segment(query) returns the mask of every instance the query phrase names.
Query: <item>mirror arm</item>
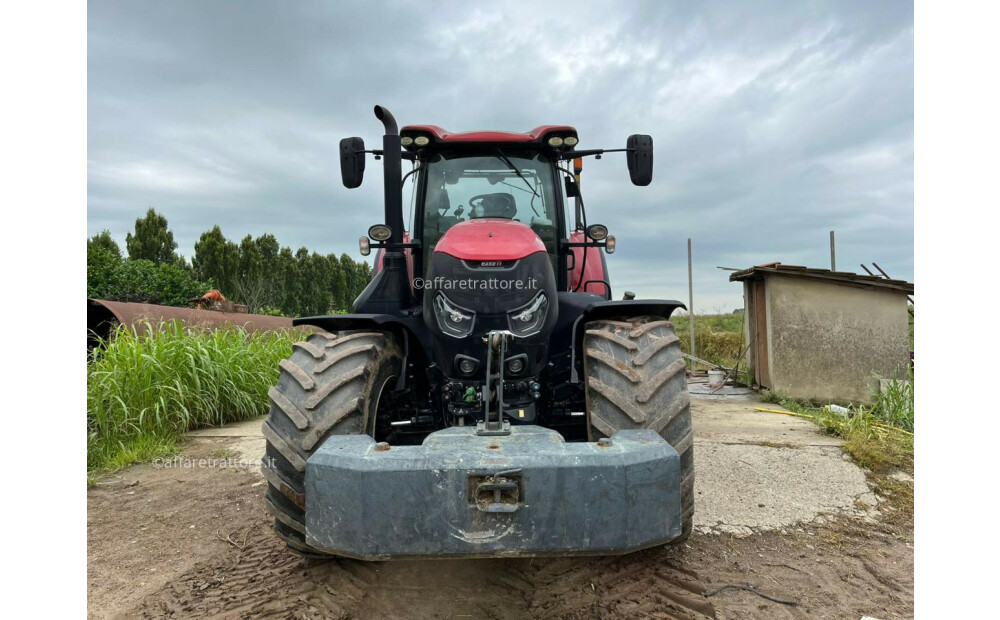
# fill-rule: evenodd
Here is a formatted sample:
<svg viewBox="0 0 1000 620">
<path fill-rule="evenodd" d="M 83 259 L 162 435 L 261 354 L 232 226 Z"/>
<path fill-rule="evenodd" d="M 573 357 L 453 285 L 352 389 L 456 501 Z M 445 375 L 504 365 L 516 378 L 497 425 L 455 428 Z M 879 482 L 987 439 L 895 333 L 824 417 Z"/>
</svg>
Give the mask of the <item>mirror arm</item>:
<svg viewBox="0 0 1000 620">
<path fill-rule="evenodd" d="M 558 154 L 558 159 L 565 160 L 571 160 L 579 157 L 598 156 L 608 153 L 619 152 L 627 152 L 634 149 L 623 148 L 621 149 L 596 149 L 576 151 L 563 151 Z"/>
<path fill-rule="evenodd" d="M 395 243 L 389 242 L 370 242 L 370 248 L 375 249 L 389 249 L 393 250 L 410 249 L 416 249 L 418 250 L 422 247 L 421 240 L 414 240 L 410 242 Z"/>
<path fill-rule="evenodd" d="M 580 242 L 563 241 L 562 246 L 566 248 L 579 247 L 606 247 L 606 240 L 597 241 L 584 237 L 586 241 Z M 373 243 L 372 247 L 376 247 Z"/>
<path fill-rule="evenodd" d="M 569 160 L 581 157 L 600 155 L 607 151 L 603 149 L 590 149 L 592 150 L 572 151 L 561 151 L 557 154 L 557 158 L 563 160 Z"/>
<path fill-rule="evenodd" d="M 376 160 L 380 159 L 384 155 L 384 151 L 380 149 L 371 150 L 355 151 L 356 152 L 373 154 Z M 416 161 L 416 154 L 414 153 L 403 151 L 400 158 L 411 161 Z"/>
</svg>

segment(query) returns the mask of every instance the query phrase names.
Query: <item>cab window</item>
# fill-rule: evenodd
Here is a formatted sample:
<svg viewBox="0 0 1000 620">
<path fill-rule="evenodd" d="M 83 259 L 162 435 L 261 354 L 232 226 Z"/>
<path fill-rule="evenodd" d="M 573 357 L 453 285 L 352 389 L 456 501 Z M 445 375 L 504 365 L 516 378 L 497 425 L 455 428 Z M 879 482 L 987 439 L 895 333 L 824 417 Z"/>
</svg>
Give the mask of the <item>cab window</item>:
<svg viewBox="0 0 1000 620">
<path fill-rule="evenodd" d="M 494 154 L 439 154 L 426 164 L 424 173 L 426 177 L 423 222 L 424 265 L 428 265 L 428 259 L 437 243 L 447 230 L 462 221 L 480 218 L 502 218 L 521 222 L 532 228 L 544 243 L 549 253 L 555 256 L 557 244 L 557 215 L 550 160 L 541 153 L 509 153 L 499 148 Z"/>
</svg>

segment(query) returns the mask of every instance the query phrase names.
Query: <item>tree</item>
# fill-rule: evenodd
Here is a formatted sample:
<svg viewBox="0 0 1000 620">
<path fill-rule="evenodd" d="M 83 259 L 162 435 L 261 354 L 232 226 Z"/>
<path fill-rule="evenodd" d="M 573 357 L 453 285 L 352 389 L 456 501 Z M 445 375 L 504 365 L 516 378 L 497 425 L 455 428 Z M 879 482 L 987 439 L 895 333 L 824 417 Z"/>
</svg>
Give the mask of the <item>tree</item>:
<svg viewBox="0 0 1000 620">
<path fill-rule="evenodd" d="M 175 254 L 175 259 L 173 265 L 180 269 L 181 269 L 193 276 L 193 268 L 191 264 L 183 255 L 179 254 Z"/>
<path fill-rule="evenodd" d="M 87 298 L 104 299 L 110 295 L 114 296 L 117 290 L 115 283 L 115 274 L 123 261 L 120 251 L 115 243 L 113 248 L 109 244 L 98 241 L 99 235 L 88 241 L 87 250 Z"/>
<path fill-rule="evenodd" d="M 135 225 L 135 234 L 128 233 L 126 239 L 126 245 L 128 253 L 130 259 L 140 259 L 149 260 L 156 263 L 175 264 L 176 260 L 175 252 L 177 245 L 173 237 L 173 233 L 169 230 L 167 219 L 156 212 L 153 208 L 149 208 L 145 216 L 136 220 Z"/>
<path fill-rule="evenodd" d="M 340 256 L 339 262 L 340 268 L 343 274 L 344 284 L 338 292 L 338 309 L 342 311 L 349 311 L 358 293 L 363 289 L 363 285 L 359 286 L 359 265 L 345 253 Z"/>
<path fill-rule="evenodd" d="M 282 291 L 279 306 L 284 314 L 288 316 L 300 316 L 300 279 L 296 257 L 288 247 L 284 247 L 279 251 L 278 262 L 278 272 L 282 286 Z"/>
<path fill-rule="evenodd" d="M 88 240 L 88 258 L 92 249 L 103 249 L 120 258 L 121 258 L 121 251 L 119 246 L 113 239 L 109 230 L 105 229 L 101 232 Z"/>
<path fill-rule="evenodd" d="M 265 261 L 264 252 L 277 255 L 277 240 L 271 235 L 266 235 L 255 240 L 248 234 L 242 241 L 239 247 L 239 269 L 236 285 L 237 300 L 248 306 L 249 313 L 256 313 L 263 309 L 275 306 L 282 295 L 280 283 L 273 273 L 277 267 L 275 260 Z"/>
<path fill-rule="evenodd" d="M 226 296 L 235 296 L 240 265 L 239 248 L 235 243 L 227 241 L 220 228 L 217 224 L 209 231 L 202 234 L 195 246 L 195 253 L 192 261 L 195 277 L 201 280 L 209 282 Z"/>
<path fill-rule="evenodd" d="M 359 276 L 357 283 L 358 289 L 357 294 L 361 293 L 371 280 L 373 276 L 372 266 L 365 262 L 357 262 Z"/>
<path fill-rule="evenodd" d="M 318 254 L 310 254 L 307 248 L 301 247 L 296 253 L 296 261 L 299 280 L 299 311 L 304 316 L 310 316 L 324 314 L 329 304 L 322 282 L 322 271 L 318 262 Z"/>
<path fill-rule="evenodd" d="M 322 284 L 329 293 L 329 302 L 326 312 L 343 312 L 350 304 L 350 292 L 344 270 L 338 258 L 334 253 L 323 257 L 323 279 Z"/>
<path fill-rule="evenodd" d="M 218 225 L 200 235 L 191 263 L 175 252 L 176 245 L 165 218 L 150 208 L 144 217 L 136 220 L 135 233 L 127 236 L 128 259 L 123 258 L 120 249 L 106 229 L 88 240 L 88 295 L 101 298 L 154 303 L 180 304 L 214 287 L 230 299 L 246 304 L 251 312 L 280 312 L 290 317 L 349 311 L 354 301 L 372 279 L 372 269 L 368 263 L 353 260 L 347 255 L 323 255 L 303 247 L 294 253 L 289 247 L 281 247 L 274 235 L 266 233 L 254 238 L 249 234 L 238 243 L 227 240 Z"/>
<path fill-rule="evenodd" d="M 248 234 L 241 242 L 239 246 L 239 261 L 238 280 L 249 280 L 262 278 L 263 273 L 262 257 L 258 247 L 255 243 L 251 235 Z"/>
<path fill-rule="evenodd" d="M 257 246 L 264 275 L 269 278 L 278 279 L 280 272 L 279 258 L 280 246 L 274 235 L 270 234 L 265 234 L 258 237 L 254 242 Z"/>
</svg>

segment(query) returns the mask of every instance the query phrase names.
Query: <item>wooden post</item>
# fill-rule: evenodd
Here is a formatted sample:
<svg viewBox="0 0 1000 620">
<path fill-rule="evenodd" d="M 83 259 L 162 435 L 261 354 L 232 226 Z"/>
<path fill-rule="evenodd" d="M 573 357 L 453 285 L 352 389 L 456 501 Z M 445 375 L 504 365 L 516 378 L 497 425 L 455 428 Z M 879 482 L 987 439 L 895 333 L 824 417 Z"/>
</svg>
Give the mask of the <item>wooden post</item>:
<svg viewBox="0 0 1000 620">
<path fill-rule="evenodd" d="M 830 244 L 831 266 L 831 271 L 836 271 L 836 264 L 835 241 L 835 232 L 831 230 L 830 233 Z"/>
<path fill-rule="evenodd" d="M 689 354 L 693 358 L 696 354 L 695 343 L 695 322 L 693 298 L 693 280 L 692 241 L 689 237 L 687 241 L 688 261 L 689 291 L 689 305 L 688 309 L 689 315 L 690 341 L 690 349 Z M 693 359 L 691 369 L 694 370 L 696 364 Z"/>
</svg>

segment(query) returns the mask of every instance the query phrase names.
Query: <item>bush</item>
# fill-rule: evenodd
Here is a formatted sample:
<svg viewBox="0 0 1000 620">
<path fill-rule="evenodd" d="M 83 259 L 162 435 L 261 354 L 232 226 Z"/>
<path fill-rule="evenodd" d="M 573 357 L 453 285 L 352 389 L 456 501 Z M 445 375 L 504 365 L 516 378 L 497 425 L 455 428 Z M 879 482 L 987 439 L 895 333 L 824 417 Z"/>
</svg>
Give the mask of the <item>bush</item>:
<svg viewBox="0 0 1000 620">
<path fill-rule="evenodd" d="M 88 471 L 121 467 L 170 450 L 182 432 L 200 427 L 216 425 L 263 415 L 269 410 L 268 390 L 278 379 L 280 360 L 290 355 L 293 339 L 302 334 L 283 332 L 247 332 L 240 327 L 211 331 L 185 329 L 178 321 L 159 325 L 148 325 L 145 333 L 139 334 L 124 326 L 119 326 L 109 339 L 94 350 L 87 366 Z"/>
<path fill-rule="evenodd" d="M 257 314 L 268 316 L 276 316 L 281 317 L 285 316 L 281 309 L 273 307 L 263 307 L 258 310 Z"/>
<path fill-rule="evenodd" d="M 87 267 L 87 294 L 89 298 L 128 302 L 146 303 L 185 307 L 188 300 L 202 295 L 212 287 L 207 284 L 193 279 L 188 271 L 178 265 L 157 263 L 147 260 L 126 259 L 102 246 L 88 246 Z"/>
</svg>

